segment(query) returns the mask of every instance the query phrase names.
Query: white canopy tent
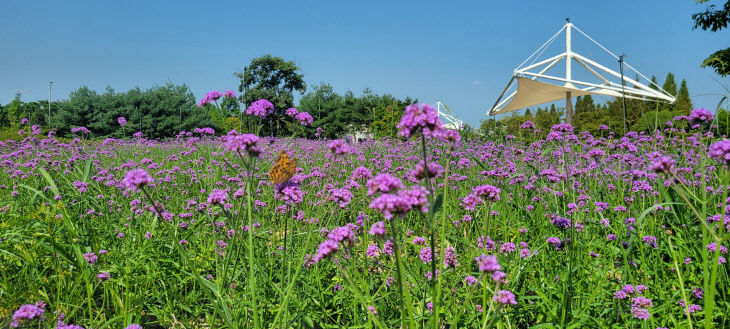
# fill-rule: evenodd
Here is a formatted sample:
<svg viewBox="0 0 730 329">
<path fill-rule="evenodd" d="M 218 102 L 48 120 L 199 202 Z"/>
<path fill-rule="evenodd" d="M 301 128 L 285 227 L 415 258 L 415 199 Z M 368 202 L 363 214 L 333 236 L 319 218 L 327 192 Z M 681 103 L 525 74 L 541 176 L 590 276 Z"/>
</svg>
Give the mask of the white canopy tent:
<svg viewBox="0 0 730 329">
<path fill-rule="evenodd" d="M 461 130 L 464 126 L 464 122 L 452 115 L 450 109 L 445 105 L 439 101 L 436 102 L 436 107 L 439 118 L 442 118 L 442 121 L 444 121 L 444 127 L 448 129 Z"/>
<path fill-rule="evenodd" d="M 487 111 L 488 115 L 492 116 L 562 99 L 566 99 L 566 122 L 570 123 L 572 119 L 572 104 L 571 97 L 593 94 L 656 101 L 675 102 L 675 97 L 669 94 L 624 61 L 623 57 L 618 57 L 583 32 L 568 21 L 558 32 L 515 69 L 513 75 L 508 84 L 493 106 Z M 622 64 L 622 72 L 618 73 L 572 50 L 572 33 L 574 29 Z M 539 58 L 563 31 L 565 35 L 565 51 L 553 57 L 538 61 Z M 573 62 L 586 70 L 591 81 L 582 81 L 574 79 Z M 646 80 L 652 87 L 624 76 L 623 71 L 623 66 L 635 72 L 638 80 Z M 564 76 L 550 73 L 550 69 L 559 64 L 565 66 Z"/>
</svg>

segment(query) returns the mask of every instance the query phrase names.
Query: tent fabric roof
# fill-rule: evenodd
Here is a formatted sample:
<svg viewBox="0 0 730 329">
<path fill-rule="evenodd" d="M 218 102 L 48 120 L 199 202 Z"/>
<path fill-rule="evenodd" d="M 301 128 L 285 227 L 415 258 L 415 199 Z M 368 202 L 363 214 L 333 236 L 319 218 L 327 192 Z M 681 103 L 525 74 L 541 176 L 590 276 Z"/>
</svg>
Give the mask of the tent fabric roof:
<svg viewBox="0 0 730 329">
<path fill-rule="evenodd" d="M 569 87 L 555 85 L 521 77 L 518 77 L 518 90 L 510 102 L 503 107 L 493 111 L 492 114 L 500 114 L 558 100 L 562 100 L 566 98 L 566 92 L 571 92 L 571 97 L 581 96 L 591 94 L 597 94 L 597 93 Z"/>
<path fill-rule="evenodd" d="M 492 107 L 487 111 L 487 115 L 496 115 L 554 101 L 565 100 L 568 92 L 574 97 L 591 94 L 656 101 L 675 102 L 676 98 L 660 88 L 655 83 L 650 83 L 651 87 L 647 86 L 640 82 L 624 76 L 623 67 L 628 68 L 646 81 L 651 80 L 623 61 L 623 57 L 617 56 L 598 43 L 568 21 L 564 27 L 537 50 L 515 70 L 507 86 Z M 622 72 L 619 73 L 577 53 L 572 50 L 572 30 L 576 30 L 621 63 Z M 561 32 L 565 32 L 565 52 L 549 58 L 538 61 L 538 59 Z M 573 79 L 573 66 L 581 71 L 592 79 L 581 81 Z M 565 64 L 565 75 L 560 75 L 561 72 L 548 73 L 552 68 L 559 63 Z M 507 92 L 514 89 L 516 79 L 518 88 L 505 97 Z M 532 60 L 527 66 L 522 66 Z"/>
</svg>

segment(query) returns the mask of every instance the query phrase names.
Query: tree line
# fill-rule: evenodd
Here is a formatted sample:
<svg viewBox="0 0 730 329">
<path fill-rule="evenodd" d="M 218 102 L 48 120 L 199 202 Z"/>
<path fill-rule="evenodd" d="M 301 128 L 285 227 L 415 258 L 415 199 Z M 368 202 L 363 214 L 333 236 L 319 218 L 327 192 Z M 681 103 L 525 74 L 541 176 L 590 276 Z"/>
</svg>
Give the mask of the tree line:
<svg viewBox="0 0 730 329">
<path fill-rule="evenodd" d="M 222 97 L 218 103 L 199 106 L 196 98 L 188 86 L 169 83 L 144 90 L 138 87 L 119 93 L 109 86 L 101 93 L 84 86 L 72 91 L 67 99 L 50 102 L 50 115 L 47 100 L 24 102 L 18 97 L 6 105 L 0 104 L 0 139 L 15 139 L 22 138 L 18 131 L 30 131 L 32 126 L 37 125 L 43 133 L 53 130 L 58 137 L 73 136 L 72 128 L 86 127 L 94 138 L 127 138 L 140 131 L 148 138 L 166 138 L 175 136 L 181 131 L 190 131 L 198 127 L 211 127 L 221 134 L 233 129 L 245 131 L 248 126 L 243 123 L 249 118 L 244 114 L 246 105 L 263 98 L 269 100 L 275 107 L 275 111 L 264 119 L 261 134 L 272 136 L 290 136 L 296 127 L 285 113 L 288 108 L 294 107 L 311 114 L 315 122 L 304 129 L 302 138 L 320 136 L 334 138 L 360 131 L 366 131 L 377 137 L 395 136 L 397 124 L 406 105 L 418 101 L 408 97 L 400 99 L 388 94 L 379 95 L 366 88 L 359 96 L 350 91 L 339 95 L 330 84 L 323 83 L 314 87 L 308 92 L 299 67 L 293 62 L 269 55 L 265 55 L 254 59 L 242 72 L 233 73 L 240 79 L 238 98 Z M 298 103 L 294 105 L 295 92 L 302 96 Z M 325 130 L 317 134 L 317 127 Z"/>
</svg>

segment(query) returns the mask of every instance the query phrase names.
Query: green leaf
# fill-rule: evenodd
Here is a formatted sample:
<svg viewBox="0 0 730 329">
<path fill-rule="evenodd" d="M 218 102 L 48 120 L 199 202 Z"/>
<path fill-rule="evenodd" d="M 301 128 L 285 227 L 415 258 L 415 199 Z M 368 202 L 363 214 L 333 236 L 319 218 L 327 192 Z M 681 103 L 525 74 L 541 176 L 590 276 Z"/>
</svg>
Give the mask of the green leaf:
<svg viewBox="0 0 730 329">
<path fill-rule="evenodd" d="M 51 189 L 55 194 L 56 195 L 60 195 L 59 189 L 50 175 L 44 168 L 40 167 L 38 168 L 42 175 L 48 183 L 50 185 Z"/>
<path fill-rule="evenodd" d="M 721 109 L 722 103 L 728 98 L 727 94 L 726 96 L 723 96 L 716 107 L 716 111 L 719 111 Z"/>
<path fill-rule="evenodd" d="M 91 159 L 87 159 L 83 175 L 83 181 L 88 181 L 89 176 L 90 174 L 91 164 Z"/>
<path fill-rule="evenodd" d="M 666 202 L 668 203 L 663 203 L 654 205 L 646 209 L 641 213 L 639 217 L 636 218 L 637 226 L 638 231 L 641 232 L 644 220 L 648 213 L 656 209 L 661 206 L 668 205 L 675 205 L 681 203 Z M 634 240 L 637 235 L 633 234 L 629 241 L 629 247 L 626 255 L 631 255 L 635 245 Z"/>
<path fill-rule="evenodd" d="M 545 149 L 541 154 L 541 156 L 545 156 L 546 154 L 550 153 L 555 149 L 555 145 L 551 145 L 551 146 Z"/>
<path fill-rule="evenodd" d="M 34 192 L 34 194 L 30 201 L 30 204 L 33 204 L 36 197 L 40 196 L 50 203 L 52 201 L 40 191 L 30 186 L 23 184 L 17 184 L 20 186 L 30 191 Z"/>
<path fill-rule="evenodd" d="M 443 206 L 443 193 L 440 193 L 431 205 L 429 212 L 432 216 L 433 216 L 441 210 Z"/>
<path fill-rule="evenodd" d="M 470 157 L 473 160 L 484 170 L 486 170 L 488 169 L 484 163 L 474 155 L 470 152 L 466 152 Z"/>
</svg>

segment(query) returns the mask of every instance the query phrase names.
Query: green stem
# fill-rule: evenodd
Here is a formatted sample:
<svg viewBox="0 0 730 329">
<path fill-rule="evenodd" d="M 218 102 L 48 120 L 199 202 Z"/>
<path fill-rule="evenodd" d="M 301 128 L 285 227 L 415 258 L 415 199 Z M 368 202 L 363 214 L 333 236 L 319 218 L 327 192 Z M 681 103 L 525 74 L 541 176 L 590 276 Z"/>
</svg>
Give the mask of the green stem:
<svg viewBox="0 0 730 329">
<path fill-rule="evenodd" d="M 671 236 L 667 240 L 669 244 L 676 272 L 679 280 L 682 296 L 685 302 L 685 312 L 687 319 L 688 324 L 690 329 L 693 328 L 691 320 L 689 309 L 690 304 L 685 291 L 683 279 L 681 275 L 681 270 L 677 262 L 677 258 L 671 241 Z"/>
<path fill-rule="evenodd" d="M 248 237 L 248 256 L 249 274 L 248 272 L 249 280 L 248 285 L 253 307 L 254 328 L 259 328 L 259 316 L 258 311 L 256 279 L 254 269 L 253 224 L 251 187 L 253 179 L 250 166 L 246 166 L 246 173 L 249 178 L 246 187 L 247 201 Z"/>
<path fill-rule="evenodd" d="M 416 328 L 415 323 L 413 316 L 412 303 L 411 305 L 410 294 L 406 292 L 404 288 L 405 280 L 405 276 L 401 259 L 397 231 L 393 220 L 390 220 L 392 235 L 394 238 L 393 240 L 396 263 L 398 292 L 400 296 L 402 306 L 401 315 L 401 323 L 405 322 L 404 321 L 404 312 L 408 312 L 410 328 Z"/>
<path fill-rule="evenodd" d="M 431 297 L 433 308 L 433 312 L 434 316 L 431 323 L 433 329 L 437 329 L 439 317 L 438 306 L 439 303 L 437 294 L 436 279 L 436 261 L 435 250 L 434 217 L 433 211 L 429 211 L 427 224 L 428 223 L 430 234 L 431 268 L 432 278 L 430 283 L 431 289 Z M 433 194 L 433 190 L 430 177 L 430 171 L 428 166 L 425 135 L 421 134 L 422 155 L 425 178 L 428 190 L 428 198 L 430 203 L 434 202 Z"/>
</svg>

